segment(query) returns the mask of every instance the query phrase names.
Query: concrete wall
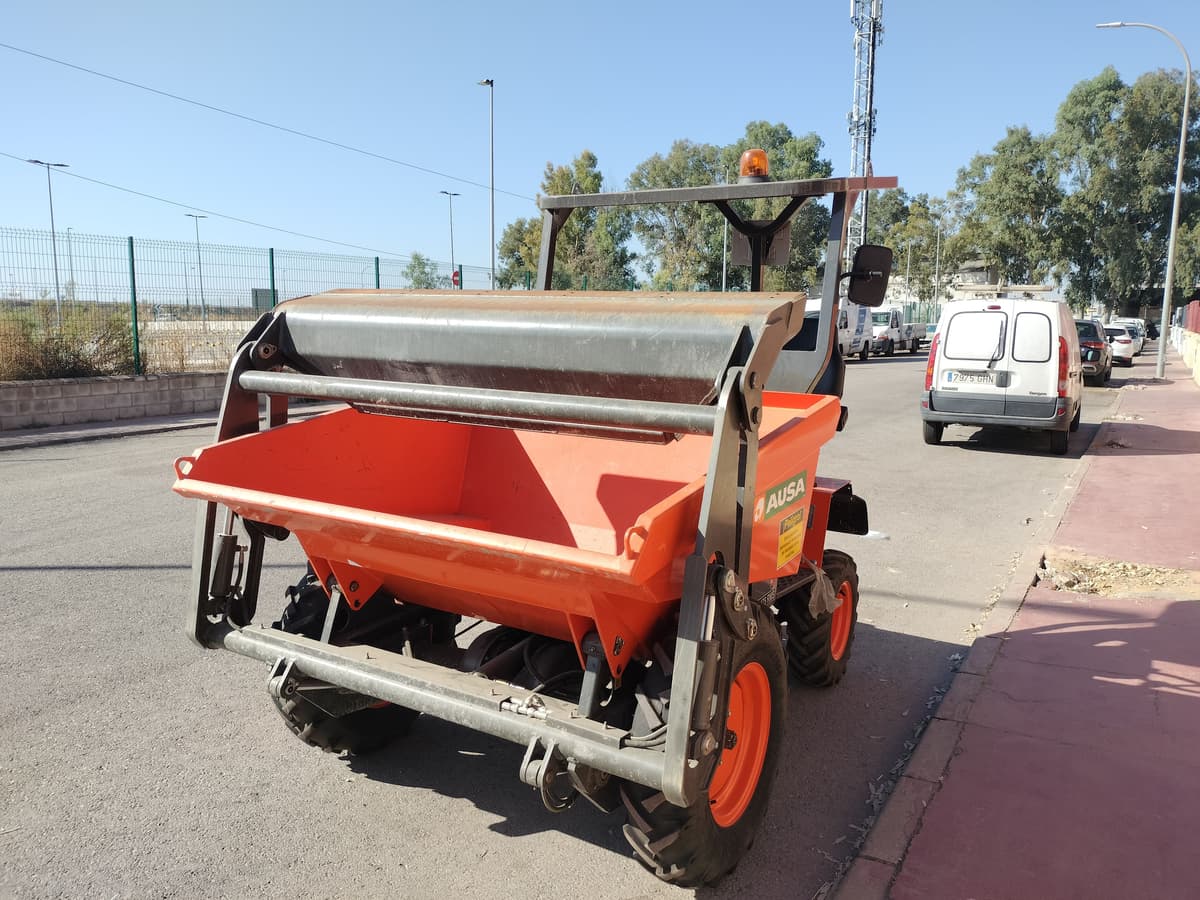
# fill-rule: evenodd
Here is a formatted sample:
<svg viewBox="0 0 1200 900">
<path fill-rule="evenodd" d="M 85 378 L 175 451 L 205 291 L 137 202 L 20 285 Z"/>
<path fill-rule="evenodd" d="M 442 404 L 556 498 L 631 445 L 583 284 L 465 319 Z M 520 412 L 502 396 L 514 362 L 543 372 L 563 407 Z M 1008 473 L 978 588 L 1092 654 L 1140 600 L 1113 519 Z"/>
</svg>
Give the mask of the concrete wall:
<svg viewBox="0 0 1200 900">
<path fill-rule="evenodd" d="M 135 376 L 115 376 L 79 379 L 61 379 L 19 382 L 0 382 L 0 431 L 195 413 L 215 410 L 219 407 L 226 375 L 221 372 Z"/>
</svg>

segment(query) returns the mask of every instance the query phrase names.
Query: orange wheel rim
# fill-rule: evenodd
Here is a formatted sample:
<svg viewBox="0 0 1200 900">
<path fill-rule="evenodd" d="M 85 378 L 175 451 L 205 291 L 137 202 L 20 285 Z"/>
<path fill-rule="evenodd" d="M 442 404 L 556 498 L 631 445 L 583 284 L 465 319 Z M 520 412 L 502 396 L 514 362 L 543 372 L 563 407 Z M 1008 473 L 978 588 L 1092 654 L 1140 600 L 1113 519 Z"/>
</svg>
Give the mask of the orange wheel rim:
<svg viewBox="0 0 1200 900">
<path fill-rule="evenodd" d="M 853 618 L 853 594 L 852 585 L 847 581 L 843 581 L 838 590 L 837 595 L 841 602 L 832 614 L 830 630 L 830 650 L 833 660 L 840 660 L 847 649 Z"/>
<path fill-rule="evenodd" d="M 709 792 L 710 812 L 719 827 L 730 827 L 740 819 L 752 800 L 758 783 L 766 753 L 771 727 L 771 696 L 770 681 L 764 668 L 758 662 L 750 662 L 739 671 L 731 687 L 727 723 L 727 740 L 711 782 Z"/>
</svg>

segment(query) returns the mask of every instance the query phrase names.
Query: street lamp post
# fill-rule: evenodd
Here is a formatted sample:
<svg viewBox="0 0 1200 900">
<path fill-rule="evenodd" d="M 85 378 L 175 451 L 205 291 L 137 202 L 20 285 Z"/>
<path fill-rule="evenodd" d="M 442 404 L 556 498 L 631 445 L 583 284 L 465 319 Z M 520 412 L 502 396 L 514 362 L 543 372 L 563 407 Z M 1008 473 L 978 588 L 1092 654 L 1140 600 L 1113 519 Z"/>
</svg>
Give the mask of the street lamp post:
<svg viewBox="0 0 1200 900">
<path fill-rule="evenodd" d="M 1097 24 L 1098 28 L 1142 27 L 1161 33 L 1173 41 L 1182 54 L 1185 62 L 1184 98 L 1171 222 L 1170 223 L 1165 280 L 1159 330 L 1159 339 L 1156 366 L 1156 378 L 1163 378 L 1165 371 L 1165 353 L 1170 324 L 1171 303 L 1173 283 L 1177 226 L 1179 218 L 1189 113 L 1192 72 L 1190 58 L 1183 45 L 1174 34 L 1156 25 L 1137 22 L 1111 22 Z"/>
<path fill-rule="evenodd" d="M 199 220 L 207 217 L 207 215 L 188 213 L 184 215 L 193 218 L 195 226 L 195 235 L 197 259 L 198 286 L 202 315 L 202 322 L 207 323 L 207 315 L 205 298 L 203 286 L 202 262 L 198 226 Z"/>
<path fill-rule="evenodd" d="M 940 222 L 937 226 L 937 233 L 935 253 L 934 300 L 935 309 L 940 306 L 939 287 L 940 289 L 940 249 L 941 227 Z"/>
<path fill-rule="evenodd" d="M 61 328 L 61 290 L 60 290 L 53 202 L 50 168 L 66 168 L 69 164 L 61 163 L 50 163 L 35 159 L 28 159 L 27 162 L 45 167 L 46 172 L 51 226 L 52 246 L 52 255 L 54 271 L 56 316 L 58 327 Z"/>
<path fill-rule="evenodd" d="M 491 273 L 491 289 L 496 290 L 496 249 L 495 226 L 495 188 L 494 165 L 494 79 L 482 79 L 478 84 L 489 88 L 490 151 L 490 207 Z"/>
<path fill-rule="evenodd" d="M 448 197 L 449 205 L 450 246 L 451 267 L 453 280 L 453 273 L 457 271 L 455 267 L 454 246 L 453 209 L 453 197 L 462 195 L 460 193 L 441 190 L 440 193 Z"/>
</svg>

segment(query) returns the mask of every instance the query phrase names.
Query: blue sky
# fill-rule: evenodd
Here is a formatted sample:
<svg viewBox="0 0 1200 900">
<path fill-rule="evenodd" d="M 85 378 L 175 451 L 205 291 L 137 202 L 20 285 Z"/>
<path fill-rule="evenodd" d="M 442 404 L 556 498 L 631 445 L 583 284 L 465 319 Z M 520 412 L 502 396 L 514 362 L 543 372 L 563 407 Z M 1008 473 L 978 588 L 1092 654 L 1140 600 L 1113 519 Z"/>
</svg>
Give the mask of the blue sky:
<svg viewBox="0 0 1200 900">
<path fill-rule="evenodd" d="M 610 187 L 619 189 L 636 164 L 680 138 L 723 144 L 736 140 L 751 119 L 786 123 L 795 133 L 817 132 L 837 175 L 849 171 L 847 117 L 853 96 L 853 33 L 848 0 L 757 7 L 770 12 L 761 24 L 748 18 L 753 3 L 566 3 L 318 4 L 309 2 L 95 3 L 64 0 L 55 4 L 11 4 L 0 42 L 444 173 L 474 185 L 326 146 L 0 48 L 3 121 L 0 155 L 0 225 L 48 228 L 45 172 L 20 160 L 31 157 L 70 164 L 69 172 L 209 211 L 382 251 L 450 258 L 446 190 L 453 191 L 456 261 L 489 266 L 488 90 L 478 80 L 495 79 L 496 235 L 516 217 L 530 216 L 546 162 L 567 163 L 585 148 L 595 152 Z M 895 176 L 909 193 L 943 194 L 973 155 L 990 149 L 1011 124 L 1046 133 L 1070 87 L 1113 64 L 1128 82 L 1155 68 L 1182 69 L 1182 56 L 1167 38 L 1146 29 L 1096 30 L 1093 23 L 1121 19 L 1154 23 L 1174 32 L 1200 63 L 1200 18 L 1193 0 L 1014 0 L 1004 3 L 883 0 L 884 37 L 877 56 L 875 172 Z M 58 229 L 162 239 L 193 240 L 193 222 L 182 209 L 56 173 L 53 192 Z M 210 216 L 200 224 L 203 241 L 356 253 L 361 252 Z"/>
</svg>

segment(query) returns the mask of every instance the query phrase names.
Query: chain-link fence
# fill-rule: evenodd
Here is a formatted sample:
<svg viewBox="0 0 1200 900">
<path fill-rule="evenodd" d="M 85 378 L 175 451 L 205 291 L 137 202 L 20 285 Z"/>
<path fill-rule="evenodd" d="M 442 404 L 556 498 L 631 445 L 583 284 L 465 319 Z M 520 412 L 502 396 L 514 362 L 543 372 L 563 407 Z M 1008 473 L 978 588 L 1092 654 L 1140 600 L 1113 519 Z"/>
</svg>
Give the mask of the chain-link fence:
<svg viewBox="0 0 1200 900">
<path fill-rule="evenodd" d="M 259 315 L 283 300 L 338 288 L 451 288 L 451 265 L 421 256 L 387 258 L 130 238 L 0 227 L 0 380 L 224 369 L 238 341 Z M 486 290 L 492 285 L 490 268 L 458 265 L 463 289 Z"/>
</svg>

